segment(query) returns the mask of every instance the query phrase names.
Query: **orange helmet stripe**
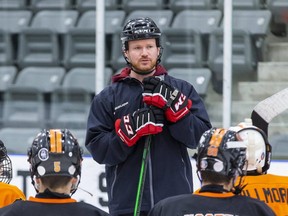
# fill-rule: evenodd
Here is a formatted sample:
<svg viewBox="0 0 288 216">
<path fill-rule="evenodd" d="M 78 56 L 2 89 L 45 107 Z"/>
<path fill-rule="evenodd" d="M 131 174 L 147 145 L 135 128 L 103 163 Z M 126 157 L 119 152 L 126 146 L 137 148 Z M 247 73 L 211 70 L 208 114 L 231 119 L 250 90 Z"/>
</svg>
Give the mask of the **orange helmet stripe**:
<svg viewBox="0 0 288 216">
<path fill-rule="evenodd" d="M 50 151 L 54 153 L 61 153 L 62 151 L 62 138 L 61 131 L 59 130 L 50 130 L 50 149 L 51 147 Z"/>
</svg>

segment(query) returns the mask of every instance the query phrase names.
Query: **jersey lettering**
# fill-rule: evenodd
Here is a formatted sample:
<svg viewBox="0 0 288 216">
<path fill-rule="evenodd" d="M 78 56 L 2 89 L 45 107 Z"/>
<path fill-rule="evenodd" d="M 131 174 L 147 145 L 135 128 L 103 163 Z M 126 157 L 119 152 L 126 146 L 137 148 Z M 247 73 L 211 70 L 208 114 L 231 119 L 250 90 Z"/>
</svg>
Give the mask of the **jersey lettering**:
<svg viewBox="0 0 288 216">
<path fill-rule="evenodd" d="M 288 189 L 286 188 L 254 188 L 254 190 L 250 190 L 244 189 L 242 192 L 243 195 L 253 197 L 265 202 L 268 204 L 271 203 L 284 203 L 288 204 Z"/>
</svg>

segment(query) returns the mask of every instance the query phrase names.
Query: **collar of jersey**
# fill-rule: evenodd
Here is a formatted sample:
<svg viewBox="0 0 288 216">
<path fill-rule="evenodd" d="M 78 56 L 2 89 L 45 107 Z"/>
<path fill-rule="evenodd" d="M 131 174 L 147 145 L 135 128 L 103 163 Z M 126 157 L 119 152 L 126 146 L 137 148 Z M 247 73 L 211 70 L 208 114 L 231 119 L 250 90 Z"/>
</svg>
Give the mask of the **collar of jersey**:
<svg viewBox="0 0 288 216">
<path fill-rule="evenodd" d="M 29 201 L 35 202 L 48 203 L 55 203 L 59 204 L 64 203 L 71 203 L 78 202 L 74 199 L 70 198 L 59 199 L 51 198 L 43 198 L 29 197 Z"/>
<path fill-rule="evenodd" d="M 226 198 L 235 196 L 236 195 L 232 192 L 221 193 L 209 192 L 200 192 L 200 189 L 199 189 L 193 193 L 200 196 L 212 197 L 221 198 Z"/>
</svg>

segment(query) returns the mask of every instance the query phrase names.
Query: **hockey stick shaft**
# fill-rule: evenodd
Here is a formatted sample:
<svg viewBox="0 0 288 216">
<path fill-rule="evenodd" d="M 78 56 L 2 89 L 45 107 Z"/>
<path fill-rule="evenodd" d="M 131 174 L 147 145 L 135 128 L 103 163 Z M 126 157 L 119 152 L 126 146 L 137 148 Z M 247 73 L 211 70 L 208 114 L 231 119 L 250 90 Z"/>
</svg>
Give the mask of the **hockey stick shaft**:
<svg viewBox="0 0 288 216">
<path fill-rule="evenodd" d="M 148 160 L 148 156 L 150 148 L 151 140 L 151 135 L 150 135 L 146 137 L 145 144 L 143 151 L 141 167 L 140 172 L 138 184 L 136 199 L 134 210 L 134 216 L 138 216 L 140 215 L 142 199 L 143 195 L 144 186 L 146 174 Z"/>
<path fill-rule="evenodd" d="M 272 119 L 287 109 L 288 109 L 288 88 L 286 88 L 265 99 L 257 104 L 254 108 L 251 114 L 251 117 L 253 125 L 263 130 L 266 134 L 268 137 L 268 126 Z"/>
</svg>

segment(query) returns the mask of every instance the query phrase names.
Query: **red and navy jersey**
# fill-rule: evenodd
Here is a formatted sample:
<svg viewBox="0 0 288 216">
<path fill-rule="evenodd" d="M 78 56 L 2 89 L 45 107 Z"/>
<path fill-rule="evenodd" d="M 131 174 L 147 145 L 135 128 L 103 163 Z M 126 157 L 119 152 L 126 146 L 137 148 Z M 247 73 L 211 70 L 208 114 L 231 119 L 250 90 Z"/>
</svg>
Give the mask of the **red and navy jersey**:
<svg viewBox="0 0 288 216">
<path fill-rule="evenodd" d="M 37 198 L 31 197 L 26 201 L 17 201 L 12 204 L 0 209 L 0 216 L 16 216 L 20 215 L 25 216 L 50 216 L 54 215 L 54 216 L 58 215 L 65 216 L 77 216 L 81 215 L 90 216 L 105 216 L 109 214 L 94 206 L 87 203 L 81 202 L 76 202 L 76 200 L 71 198 Z"/>
<path fill-rule="evenodd" d="M 201 192 L 197 191 L 193 194 L 174 196 L 163 200 L 156 204 L 152 210 L 150 211 L 149 216 L 275 216 L 275 213 L 263 202 L 252 198 L 239 195 L 236 195 L 231 192 L 224 193 L 206 192 Z"/>
<path fill-rule="evenodd" d="M 288 176 L 281 176 L 269 174 L 264 175 L 254 176 L 245 176 L 244 179 L 243 185 L 246 185 L 242 191 L 242 195 L 251 197 L 256 198 L 264 202 L 272 208 L 277 215 L 282 216 L 288 216 Z"/>
</svg>

